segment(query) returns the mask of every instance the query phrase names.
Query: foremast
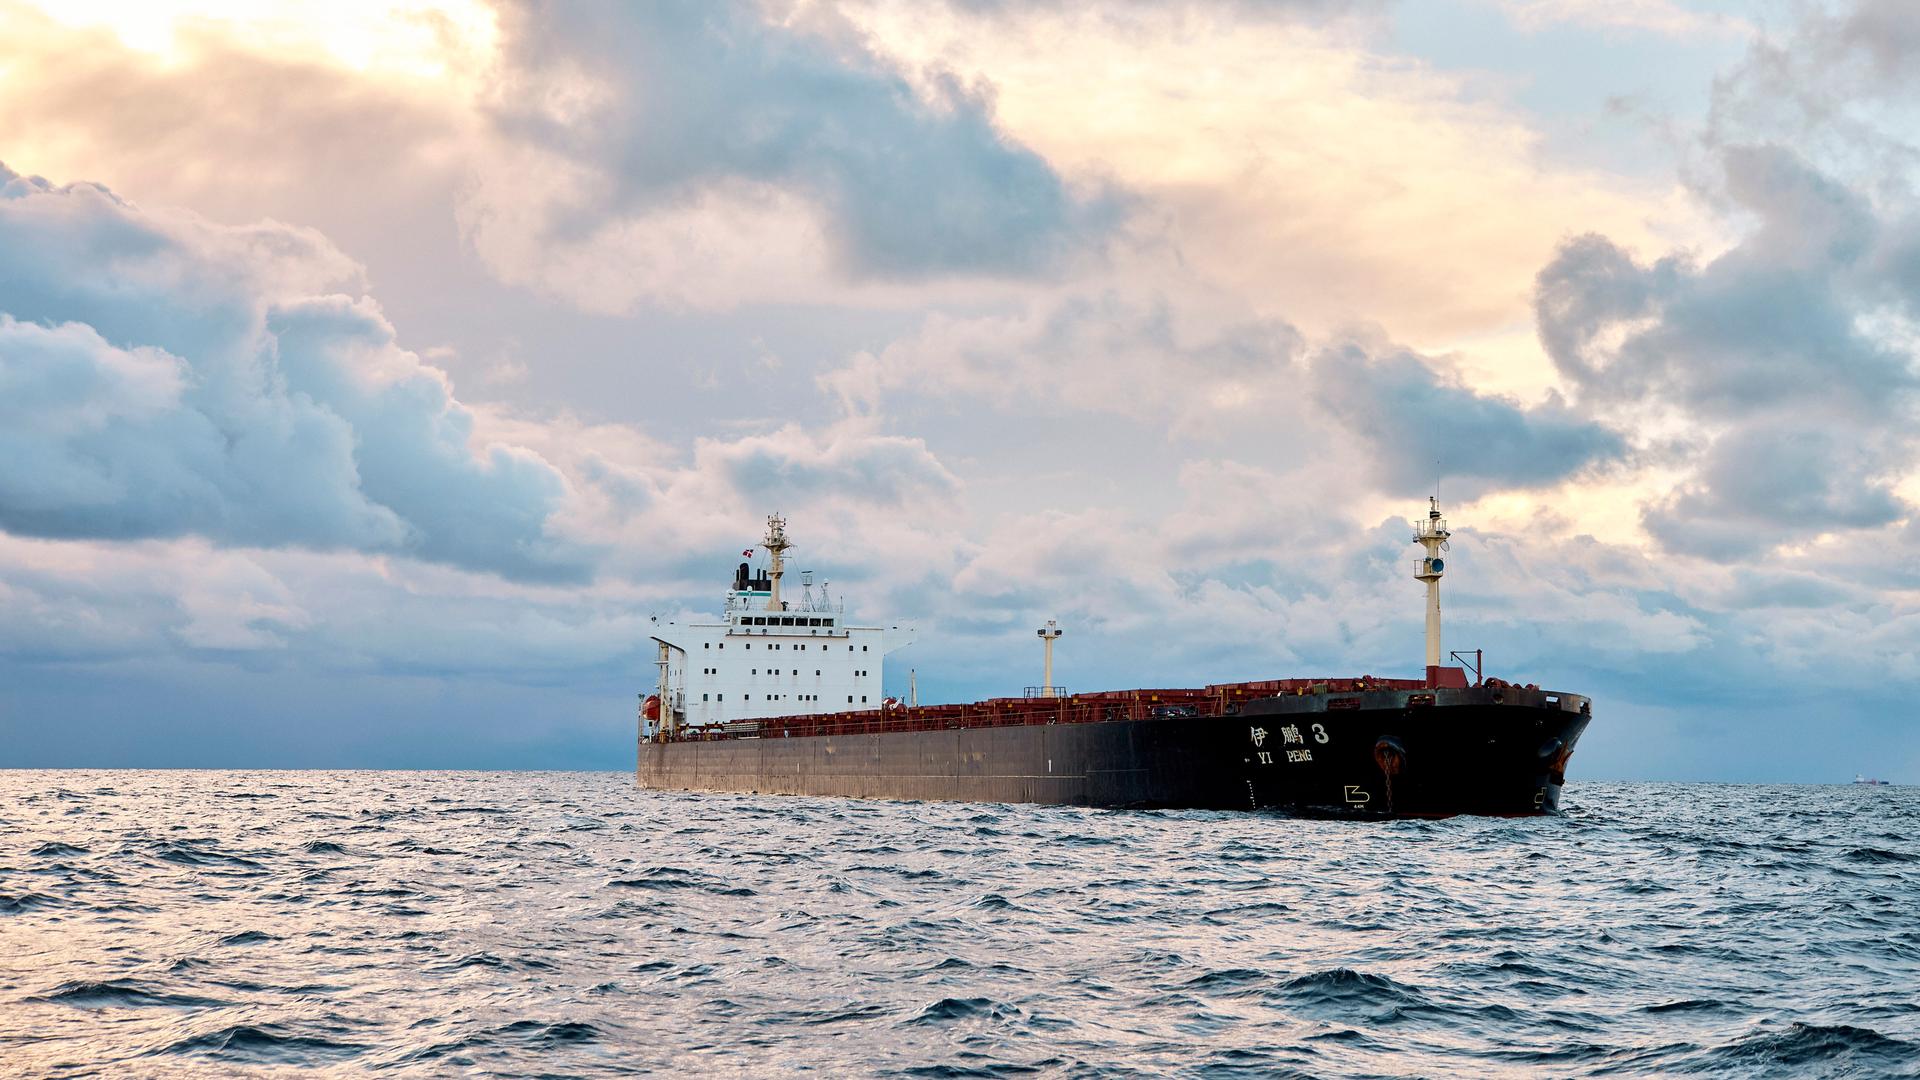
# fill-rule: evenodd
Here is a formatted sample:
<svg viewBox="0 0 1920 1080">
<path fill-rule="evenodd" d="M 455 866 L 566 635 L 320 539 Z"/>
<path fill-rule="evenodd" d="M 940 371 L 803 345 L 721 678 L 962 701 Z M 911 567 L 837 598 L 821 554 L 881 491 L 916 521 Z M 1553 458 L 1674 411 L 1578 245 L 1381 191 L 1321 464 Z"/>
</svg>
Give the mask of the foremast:
<svg viewBox="0 0 1920 1080">
<path fill-rule="evenodd" d="M 1430 509 L 1427 518 L 1418 524 L 1412 540 L 1426 550 L 1413 576 L 1426 584 L 1425 663 L 1429 680 L 1436 678 L 1442 655 L 1440 584 L 1445 567 L 1441 553 L 1449 549 L 1450 530 L 1438 507 L 1436 497 L 1430 497 Z"/>
</svg>

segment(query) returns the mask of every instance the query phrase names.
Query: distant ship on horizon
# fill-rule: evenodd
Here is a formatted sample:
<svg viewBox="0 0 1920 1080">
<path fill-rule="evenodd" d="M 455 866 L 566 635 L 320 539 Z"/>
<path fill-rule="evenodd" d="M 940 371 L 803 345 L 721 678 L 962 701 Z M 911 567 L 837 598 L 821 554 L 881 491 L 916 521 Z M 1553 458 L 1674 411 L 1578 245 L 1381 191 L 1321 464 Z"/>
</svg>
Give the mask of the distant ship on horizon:
<svg viewBox="0 0 1920 1080">
<path fill-rule="evenodd" d="M 1870 778 L 1857 773 L 1852 783 L 1858 785 L 1881 786 L 1891 786 L 1890 782 L 1884 779 Z"/>
<path fill-rule="evenodd" d="M 1380 817 L 1543 814 L 1557 811 L 1569 759 L 1592 714 L 1590 698 L 1484 677 L 1476 650 L 1473 673 L 1441 662 L 1439 585 L 1451 534 L 1435 500 L 1412 538 L 1424 551 L 1412 575 L 1426 585 L 1426 671 L 1421 678 L 1307 677 L 1177 688 L 1074 693 L 1052 682 L 1052 647 L 1064 632 L 1051 620 L 1037 631 L 1047 653 L 1042 685 L 976 703 L 926 706 L 882 696 L 882 657 L 913 641 L 912 627 L 861 625 L 807 572 L 797 601 L 781 595 L 788 540 L 781 515 L 768 517 L 763 570 L 739 562 L 717 622 L 654 622 L 659 683 L 640 705 L 636 781 L 639 788 L 919 800 L 1059 804 L 1120 808 L 1274 809 L 1309 815 Z"/>
</svg>

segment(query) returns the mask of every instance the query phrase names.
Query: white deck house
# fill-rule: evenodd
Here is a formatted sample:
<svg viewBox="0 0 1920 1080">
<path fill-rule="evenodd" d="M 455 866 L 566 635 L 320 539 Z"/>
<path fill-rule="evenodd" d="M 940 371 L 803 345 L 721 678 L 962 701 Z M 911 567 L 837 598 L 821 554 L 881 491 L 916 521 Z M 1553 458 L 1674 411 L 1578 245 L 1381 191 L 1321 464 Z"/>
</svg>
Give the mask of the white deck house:
<svg viewBox="0 0 1920 1080">
<path fill-rule="evenodd" d="M 653 640 L 659 645 L 659 717 L 667 730 L 762 717 L 881 708 L 883 656 L 913 642 L 913 628 L 856 625 L 846 617 L 843 604 L 830 598 L 824 580 L 816 593 L 809 574 L 803 574 L 802 597 L 797 601 L 783 600 L 780 586 L 788 544 L 781 516 L 769 517 L 764 545 L 771 558 L 769 569 L 756 576 L 747 562 L 739 564 L 719 621 L 708 623 L 656 622 Z"/>
</svg>

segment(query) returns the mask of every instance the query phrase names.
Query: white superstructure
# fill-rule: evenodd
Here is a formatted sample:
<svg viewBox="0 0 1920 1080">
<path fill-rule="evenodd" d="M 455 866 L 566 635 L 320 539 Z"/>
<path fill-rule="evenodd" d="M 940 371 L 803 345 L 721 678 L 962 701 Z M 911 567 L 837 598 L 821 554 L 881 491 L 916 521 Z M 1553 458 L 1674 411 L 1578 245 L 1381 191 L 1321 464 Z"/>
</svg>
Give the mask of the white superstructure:
<svg viewBox="0 0 1920 1080">
<path fill-rule="evenodd" d="M 831 598 L 824 579 L 816 590 L 810 572 L 802 574 L 802 596 L 796 601 L 782 598 L 781 585 L 789 543 L 781 516 L 769 516 L 767 533 L 761 544 L 771 557 L 768 569 L 756 574 L 747 562 L 739 564 L 719 621 L 708 623 L 656 622 L 653 637 L 658 646 L 658 724 L 666 731 L 761 717 L 877 709 L 882 705 L 883 656 L 914 641 L 912 627 L 855 625 L 847 616 L 842 603 Z"/>
</svg>

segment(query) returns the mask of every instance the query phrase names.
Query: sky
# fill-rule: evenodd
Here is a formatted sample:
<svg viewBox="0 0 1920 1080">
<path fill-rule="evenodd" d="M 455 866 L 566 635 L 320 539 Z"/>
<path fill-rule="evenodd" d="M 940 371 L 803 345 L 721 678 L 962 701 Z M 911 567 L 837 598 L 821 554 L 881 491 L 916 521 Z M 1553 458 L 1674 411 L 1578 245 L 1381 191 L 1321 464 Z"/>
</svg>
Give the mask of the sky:
<svg viewBox="0 0 1920 1080">
<path fill-rule="evenodd" d="M 796 567 L 815 570 L 861 619 L 917 626 L 918 642 L 888 660 L 887 689 L 934 702 L 1016 693 L 1039 673 L 1035 626 L 1058 618 L 1057 678 L 1075 691 L 1299 676 L 1419 673 L 1424 602 L 1410 530 L 1436 490 L 1455 531 L 1444 587 L 1447 649 L 1484 649 L 1488 673 L 1595 698 L 1573 777 L 1831 783 L 1861 773 L 1920 783 L 1920 79 L 1920 9 L 1906 0 L 802 0 L 658 2 L 0 0 L 0 767 L 631 768 L 637 697 L 654 681 L 648 620 L 715 615 L 740 551 L 785 513 Z"/>
</svg>

